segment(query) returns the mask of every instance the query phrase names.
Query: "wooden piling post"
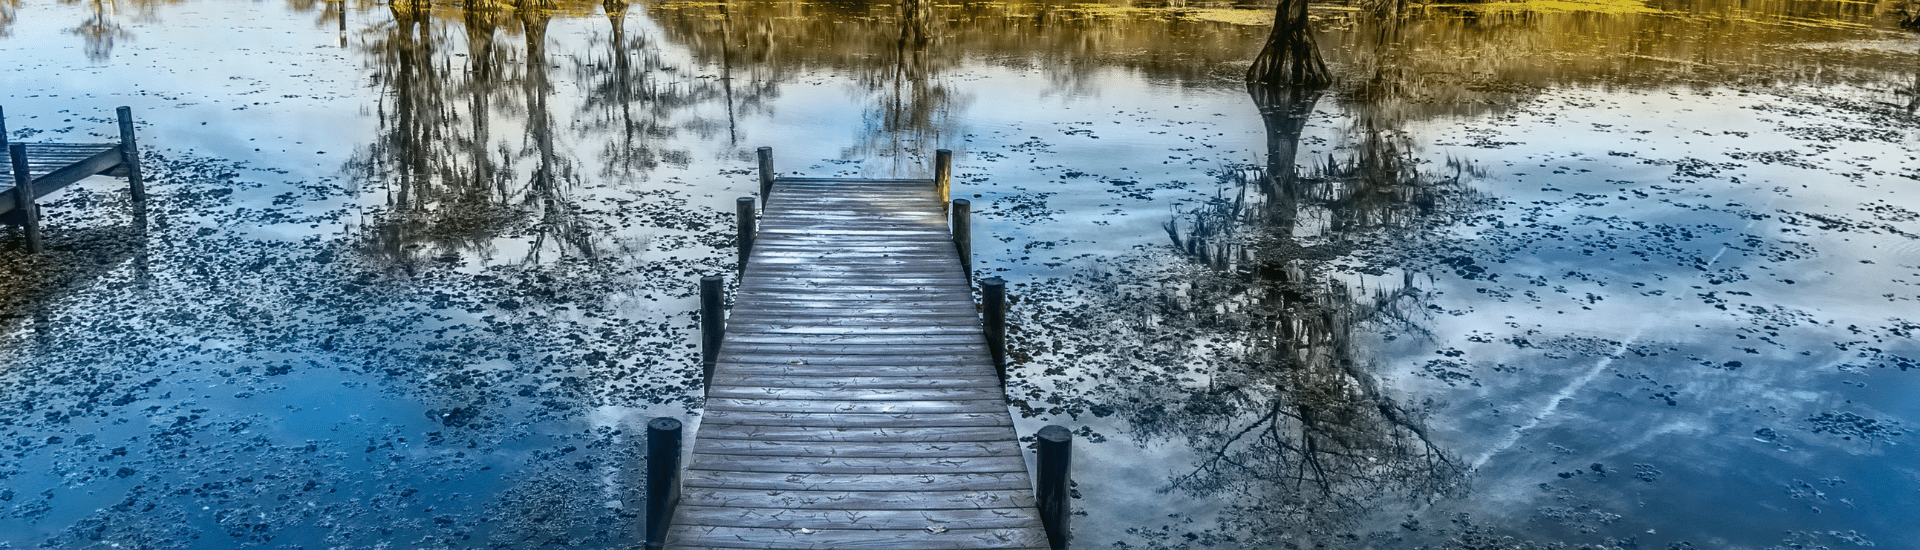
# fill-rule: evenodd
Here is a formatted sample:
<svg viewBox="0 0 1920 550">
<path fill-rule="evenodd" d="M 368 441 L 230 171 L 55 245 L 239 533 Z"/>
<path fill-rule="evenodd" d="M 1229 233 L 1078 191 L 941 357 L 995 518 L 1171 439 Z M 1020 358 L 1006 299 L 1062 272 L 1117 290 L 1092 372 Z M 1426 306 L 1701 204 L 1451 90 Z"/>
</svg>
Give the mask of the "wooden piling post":
<svg viewBox="0 0 1920 550">
<path fill-rule="evenodd" d="M 972 282 L 972 262 L 970 228 L 970 201 L 966 199 L 952 199 L 950 213 L 950 232 L 958 252 L 963 274 L 967 281 Z"/>
<path fill-rule="evenodd" d="M 1007 306 L 1006 283 L 1002 278 L 992 277 L 981 280 L 981 287 L 983 307 L 983 318 L 986 338 L 995 368 L 1002 382 L 1006 381 L 1008 363 L 1006 345 L 1007 326 L 1006 322 Z"/>
<path fill-rule="evenodd" d="M 137 203 L 145 203 L 146 195 L 135 136 L 134 123 L 131 114 L 130 107 L 122 106 L 116 109 L 121 139 L 120 148 L 122 160 L 126 168 L 132 199 Z"/>
<path fill-rule="evenodd" d="M 646 439 L 647 453 L 647 467 L 645 535 L 645 542 L 647 550 L 657 550 L 665 547 L 665 533 L 673 508 L 677 504 L 679 463 L 681 452 L 682 423 L 676 419 L 668 417 L 655 417 L 648 422 Z"/>
<path fill-rule="evenodd" d="M 935 186 L 941 201 L 944 205 L 950 200 L 951 190 L 951 167 L 952 151 L 945 149 L 938 149 L 936 154 L 934 178 Z"/>
<path fill-rule="evenodd" d="M 760 183 L 760 196 L 761 206 L 764 208 L 770 195 L 773 181 L 775 177 L 773 165 L 772 148 L 763 146 L 757 148 L 757 152 Z"/>
<path fill-rule="evenodd" d="M 751 197 L 742 197 L 736 200 L 737 212 L 736 242 L 738 250 L 738 271 L 743 276 L 747 266 L 754 239 L 757 232 L 756 225 L 755 200 Z"/>
<path fill-rule="evenodd" d="M 703 276 L 700 281 L 701 311 L 703 387 L 710 387 L 724 331 L 723 293 L 723 276 Z"/>
<path fill-rule="evenodd" d="M 5 121 L 4 108 L 0 108 L 0 149 L 8 148 L 8 134 L 6 128 Z"/>
<path fill-rule="evenodd" d="M 1072 433 L 1063 427 L 1058 425 L 1047 425 L 1037 433 L 1037 484 L 1036 493 L 1041 519 L 1052 549 L 1065 550 L 1070 538 Z"/>
<path fill-rule="evenodd" d="M 20 210 L 27 248 L 31 253 L 39 253 L 43 250 L 42 238 L 32 185 L 32 179 L 29 169 L 26 153 L 26 144 L 12 143 L 8 146 L 15 183 L 13 193 L 16 208 Z"/>
</svg>

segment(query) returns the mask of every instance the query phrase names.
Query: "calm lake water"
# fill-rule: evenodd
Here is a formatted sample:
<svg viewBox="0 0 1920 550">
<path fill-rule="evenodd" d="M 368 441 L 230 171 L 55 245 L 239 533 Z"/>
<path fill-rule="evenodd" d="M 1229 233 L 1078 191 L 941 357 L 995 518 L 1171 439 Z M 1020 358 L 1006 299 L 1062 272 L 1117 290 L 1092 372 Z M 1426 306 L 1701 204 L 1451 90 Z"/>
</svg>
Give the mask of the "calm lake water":
<svg viewBox="0 0 1920 550">
<path fill-rule="evenodd" d="M 44 204 L 49 253 L 27 256 L 18 229 L 0 229 L 0 548 L 627 548 L 642 536 L 641 424 L 654 415 L 698 421 L 696 277 L 732 271 L 732 201 L 755 192 L 753 148 L 771 145 L 782 174 L 923 177 L 936 148 L 956 151 L 956 195 L 974 200 L 976 269 L 1013 283 L 1015 365 L 1009 389 L 1022 435 L 1055 423 L 1076 431 L 1075 548 L 1904 548 L 1919 540 L 1920 458 L 1913 446 L 1920 391 L 1920 35 L 1895 26 L 1914 6 L 1891 2 L 1662 0 L 1417 6 L 1387 22 L 1342 5 L 1314 6 L 1319 42 L 1340 83 L 1320 92 L 1248 90 L 1240 73 L 1262 43 L 1273 6 L 1257 3 L 564 2 L 523 8 L 371 1 L 0 1 L 0 93 L 10 140 L 90 141 L 114 136 L 112 108 L 129 104 L 138 120 L 152 199 L 137 223 L 122 179 L 90 178 Z"/>
</svg>

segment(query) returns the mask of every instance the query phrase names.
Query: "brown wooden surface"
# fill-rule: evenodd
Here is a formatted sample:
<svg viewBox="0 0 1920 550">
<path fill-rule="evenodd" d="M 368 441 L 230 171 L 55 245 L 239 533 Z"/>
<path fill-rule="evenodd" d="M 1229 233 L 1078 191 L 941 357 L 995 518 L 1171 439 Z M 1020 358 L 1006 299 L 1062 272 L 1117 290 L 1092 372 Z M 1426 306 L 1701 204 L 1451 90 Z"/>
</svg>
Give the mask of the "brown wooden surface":
<svg viewBox="0 0 1920 550">
<path fill-rule="evenodd" d="M 1027 469 L 987 347 L 935 187 L 931 180 L 849 180 L 782 178 L 775 180 L 727 325 L 727 329 L 667 540 L 670 548 L 728 548 L 965 549 L 1046 547 Z"/>
</svg>

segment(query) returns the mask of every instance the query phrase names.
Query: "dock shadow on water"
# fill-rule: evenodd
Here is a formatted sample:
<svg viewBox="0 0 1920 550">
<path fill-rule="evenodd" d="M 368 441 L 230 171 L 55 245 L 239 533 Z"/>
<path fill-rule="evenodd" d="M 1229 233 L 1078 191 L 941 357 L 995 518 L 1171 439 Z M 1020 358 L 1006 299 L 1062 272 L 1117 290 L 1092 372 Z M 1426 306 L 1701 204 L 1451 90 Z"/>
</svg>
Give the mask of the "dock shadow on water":
<svg viewBox="0 0 1920 550">
<path fill-rule="evenodd" d="M 48 254 L 14 253 L 15 232 L 0 238 L 0 548 L 630 547 L 641 534 L 639 427 L 651 415 L 698 420 L 695 280 L 733 270 L 733 200 L 753 193 L 753 147 L 775 146 L 781 174 L 922 178 L 933 149 L 955 150 L 954 196 L 972 199 L 976 275 L 1006 277 L 1015 301 L 1010 392 L 1022 434 L 1047 423 L 1075 429 L 1075 548 L 1889 548 L 1920 537 L 1909 521 L 1916 369 L 1913 271 L 1920 269 L 1919 122 L 1920 54 L 1911 1 L 1653 1 L 1312 4 L 1310 14 L 1335 85 L 1320 91 L 1248 88 L 1240 81 L 1274 14 L 1272 3 L 857 2 L 245 2 L 241 0 L 0 2 L 0 55 L 21 69 L 0 74 L 11 138 L 84 141 L 82 113 L 130 103 L 139 114 L 152 195 L 145 229 L 126 224 L 129 201 L 119 186 L 84 182 L 47 198 Z"/>
</svg>

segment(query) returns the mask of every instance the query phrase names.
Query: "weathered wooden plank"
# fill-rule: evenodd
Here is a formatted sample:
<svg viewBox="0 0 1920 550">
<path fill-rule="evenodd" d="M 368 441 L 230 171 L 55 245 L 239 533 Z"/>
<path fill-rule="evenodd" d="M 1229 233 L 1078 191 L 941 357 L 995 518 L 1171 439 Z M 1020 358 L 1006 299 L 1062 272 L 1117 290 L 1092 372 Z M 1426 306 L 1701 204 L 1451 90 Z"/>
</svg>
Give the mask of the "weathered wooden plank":
<svg viewBox="0 0 1920 550">
<path fill-rule="evenodd" d="M 873 196 L 906 196 L 938 202 L 937 194 L 927 189 L 918 189 L 911 186 L 846 184 L 848 185 L 796 185 L 776 186 L 775 195 L 776 199 L 786 201 L 827 200 L 838 198 Z"/>
<path fill-rule="evenodd" d="M 832 281 L 813 273 L 791 273 L 777 276 L 763 272 L 749 275 L 742 291 L 743 294 L 779 293 L 788 292 L 868 292 L 903 293 L 915 292 L 932 293 L 953 293 L 954 297 L 971 296 L 971 289 L 958 278 L 944 280 L 932 278 L 892 281 L 874 281 L 871 276 L 864 275 L 841 281 Z"/>
<path fill-rule="evenodd" d="M 910 247 L 864 247 L 860 248 L 844 247 L 823 250 L 817 247 L 790 246 L 784 247 L 756 245 L 752 253 L 769 258 L 790 257 L 815 260 L 829 258 L 841 261 L 859 258 L 882 257 L 918 260 L 922 261 L 944 259 L 955 257 L 956 253 L 952 246 L 941 243 L 927 243 L 920 246 Z"/>
<path fill-rule="evenodd" d="M 88 142 L 22 142 L 27 148 L 29 152 L 71 149 L 95 149 L 118 148 L 118 143 Z"/>
<path fill-rule="evenodd" d="M 868 265 L 832 265 L 825 262 L 867 262 L 865 258 L 795 258 L 779 261 L 770 258 L 768 262 L 751 266 L 745 281 L 751 287 L 753 282 L 787 278 L 815 279 L 842 278 L 837 284 L 930 284 L 965 285 L 965 279 L 958 275 L 959 262 L 951 260 L 932 261 L 912 260 L 904 262 L 890 258 L 874 258 Z"/>
<path fill-rule="evenodd" d="M 788 208 L 795 205 L 826 204 L 846 204 L 850 206 L 861 206 L 873 204 L 885 204 L 913 207 L 894 210 L 891 212 L 903 215 L 927 215 L 928 206 L 933 206 L 936 212 L 939 199 L 909 191 L 902 191 L 878 189 L 836 191 L 835 192 L 815 193 L 808 197 L 790 196 L 768 204 L 781 209 L 777 212 L 784 213 L 789 212 Z"/>
<path fill-rule="evenodd" d="M 683 490 L 681 504 L 691 506 L 782 507 L 817 509 L 908 509 L 931 510 L 1031 507 L 1036 503 L 1031 489 L 1003 491 L 939 491 L 862 493 L 843 491 L 775 491 L 708 488 Z"/>
<path fill-rule="evenodd" d="M 827 371 L 818 370 L 805 374 L 759 374 L 734 372 L 730 369 L 729 375 L 715 375 L 712 386 L 817 388 L 824 389 L 902 388 L 987 388 L 1000 389 L 1000 383 L 995 375 L 947 375 L 922 371 L 913 371 L 891 376 L 847 373 L 838 369 Z"/>
<path fill-rule="evenodd" d="M 926 237 L 947 235 L 947 222 L 944 218 L 932 217 L 893 217 L 852 210 L 841 211 L 823 208 L 817 212 L 801 212 L 761 219 L 766 223 L 761 227 L 790 232 L 888 231 L 900 234 Z M 871 244 L 878 240 L 870 240 Z"/>
<path fill-rule="evenodd" d="M 861 375 L 867 371 L 854 367 L 883 367 L 945 369 L 941 372 L 965 372 L 955 369 L 968 366 L 976 366 L 989 369 L 986 365 L 988 355 L 985 350 L 977 350 L 969 353 L 927 354 L 908 357 L 889 355 L 853 355 L 799 352 L 762 353 L 727 349 L 724 344 L 719 358 L 721 362 L 739 367 L 750 365 L 778 365 L 819 369 L 832 368 Z"/>
<path fill-rule="evenodd" d="M 905 246 L 928 247 L 952 243 L 950 235 L 943 231 L 931 230 L 912 234 L 905 237 L 881 237 L 873 238 L 857 236 L 831 235 L 812 235 L 811 232 L 821 230 L 816 227 L 805 227 L 782 231 L 775 243 L 786 246 L 807 246 L 830 247 L 837 246 L 864 247 L 894 245 Z M 763 234 L 770 233 L 763 229 L 758 232 Z M 756 241 L 756 245 L 761 244 L 766 241 Z"/>
<path fill-rule="evenodd" d="M 34 177 L 34 199 L 45 196 L 65 186 L 90 176 L 104 172 L 120 164 L 123 160 L 117 148 L 99 152 L 41 176 Z"/>
<path fill-rule="evenodd" d="M 834 230 L 861 230 L 865 231 L 886 230 L 925 235 L 938 235 L 946 233 L 947 223 L 944 218 L 915 216 L 911 217 L 890 216 L 853 209 L 823 208 L 816 212 L 797 212 L 770 218 L 762 218 L 767 225 L 777 229 L 796 230 L 819 230 L 835 224 Z"/>
<path fill-rule="evenodd" d="M 771 318 L 752 322 L 739 318 L 728 318 L 727 331 L 738 331 L 743 333 L 834 336 L 840 336 L 856 329 L 859 334 L 871 336 L 884 335 L 924 336 L 941 335 L 981 335 L 981 328 L 965 326 L 966 317 L 952 317 L 953 321 L 946 323 L 906 322 L 887 322 L 871 321 L 864 325 L 843 325 L 803 324 L 806 320 L 784 322 Z"/>
<path fill-rule="evenodd" d="M 753 508 L 693 506 L 686 511 L 684 523 L 688 525 L 711 525 L 761 528 L 922 529 L 937 525 L 949 529 L 974 529 L 1030 527 L 1040 524 L 1037 513 L 1017 508 L 927 511 L 917 510 L 815 510 L 780 508 Z"/>
<path fill-rule="evenodd" d="M 992 442 L 1013 440 L 1015 435 L 1010 428 L 1002 427 L 817 427 L 770 426 L 753 424 L 718 423 L 709 425 L 703 424 L 700 429 L 700 437 L 718 439 L 747 439 L 767 441 L 828 443 L 853 442 L 877 443 L 894 442 L 927 443 Z"/>
<path fill-rule="evenodd" d="M 870 326 L 882 327 L 920 324 L 944 326 L 951 325 L 963 325 L 979 330 L 977 311 L 964 303 L 936 308 L 905 309 L 848 307 L 834 308 L 794 307 L 756 307 L 739 311 L 727 317 L 731 323 L 744 325 L 762 323 L 790 326 L 828 326 L 848 328 Z"/>
<path fill-rule="evenodd" d="M 876 261 L 876 267 L 823 269 L 800 263 L 782 265 L 770 262 L 765 266 L 753 266 L 754 270 L 748 273 L 744 281 L 744 291 L 750 292 L 761 286 L 776 290 L 784 286 L 827 286 L 856 288 L 866 286 L 892 290 L 915 288 L 937 288 L 965 292 L 970 290 L 964 279 L 956 276 L 948 276 L 932 266 L 906 266 L 896 278 L 887 278 L 883 275 L 885 267 L 877 267 L 882 262 Z M 959 265 L 955 262 L 948 265 L 956 272 Z"/>
<path fill-rule="evenodd" d="M 900 474 L 974 472 L 1027 473 L 1025 459 L 1020 456 L 952 458 L 948 457 L 914 458 L 890 457 L 879 458 L 865 457 L 800 457 L 744 455 L 697 455 L 703 468 L 720 471 L 788 473 L 805 472 L 836 474 Z"/>
<path fill-rule="evenodd" d="M 784 214 L 790 212 L 792 207 L 814 204 L 845 204 L 851 206 L 867 206 L 876 204 L 912 207 L 894 209 L 887 212 L 899 215 L 926 215 L 937 213 L 938 199 L 910 191 L 876 189 L 835 192 L 813 193 L 808 196 L 793 195 L 770 202 L 769 206 L 778 208 L 777 213 Z M 934 206 L 933 212 L 929 212 L 928 206 Z"/>
<path fill-rule="evenodd" d="M 892 306 L 911 308 L 928 308 L 952 305 L 952 300 L 943 300 L 944 296 L 934 295 L 908 297 L 898 297 L 891 299 L 870 294 L 830 296 L 811 296 L 798 292 L 765 292 L 751 297 L 757 301 L 772 301 L 783 307 L 796 308 L 858 308 Z"/>
<path fill-rule="evenodd" d="M 984 356 L 936 364 L 847 365 L 791 363 L 796 360 L 805 362 L 805 358 L 789 359 L 773 363 L 751 363 L 731 362 L 725 372 L 731 375 L 793 378 L 803 377 L 832 379 L 865 377 L 884 378 L 907 377 L 946 377 L 991 379 L 997 382 L 990 387 L 998 387 L 997 377 L 990 368 L 985 368 L 975 364 L 988 360 Z M 785 381 L 780 384 L 796 387 L 807 387 L 807 385 L 792 381 Z M 908 384 L 903 384 L 898 387 L 916 387 Z"/>
<path fill-rule="evenodd" d="M 742 378 L 727 378 L 727 385 L 746 387 L 734 381 L 756 376 L 768 379 L 764 384 L 798 388 L 812 387 L 821 388 L 833 388 L 830 381 L 840 379 L 926 378 L 936 381 L 971 379 L 979 381 L 963 385 L 935 385 L 931 382 L 899 382 L 889 387 L 904 388 L 931 387 L 972 387 L 999 388 L 998 379 L 991 369 L 981 369 L 970 366 L 841 366 L 825 367 L 813 365 L 766 365 L 736 364 L 728 370 L 729 376 L 736 375 Z M 814 384 L 803 383 L 803 379 L 817 380 Z M 860 388 L 864 385 L 851 385 L 845 387 Z M 716 381 L 715 386 L 723 385 Z"/>
<path fill-rule="evenodd" d="M 813 347 L 822 345 L 861 346 L 888 346 L 959 345 L 986 344 L 982 334 L 919 334 L 905 333 L 872 334 L 868 333 L 849 334 L 785 333 L 750 331 L 728 332 L 725 346 L 768 344 L 782 344 Z"/>
<path fill-rule="evenodd" d="M 922 258 L 864 258 L 859 269 L 889 269 L 889 267 L 906 267 L 923 263 L 932 263 Z M 764 258 L 753 258 L 752 263 L 757 267 L 764 265 L 797 265 L 797 267 L 806 267 L 806 265 L 820 265 L 820 258 L 804 258 L 804 256 L 776 256 L 769 254 Z"/>
<path fill-rule="evenodd" d="M 955 302 L 966 303 L 970 301 L 970 293 L 960 288 L 929 288 L 914 292 L 851 291 L 831 292 L 816 292 L 801 288 L 775 289 L 749 289 L 736 298 L 736 303 L 743 298 L 757 303 L 764 301 L 774 302 L 778 305 L 805 307 L 884 307 L 888 306 L 918 308 L 953 306 Z"/>
<path fill-rule="evenodd" d="M 919 401 L 870 401 L 864 402 L 848 401 L 732 398 L 708 398 L 705 405 L 710 410 L 810 413 L 905 413 L 924 414 L 947 413 L 1007 413 L 1005 398 L 991 400 Z"/>
<path fill-rule="evenodd" d="M 789 442 L 759 440 L 711 439 L 702 437 L 697 439 L 693 449 L 696 454 L 717 454 L 811 457 L 931 458 L 1018 456 L 1021 450 L 1010 441 L 988 442 Z"/>
<path fill-rule="evenodd" d="M 1031 482 L 1024 473 L 995 472 L 889 474 L 846 474 L 724 471 L 688 469 L 683 477 L 682 487 L 774 490 L 845 491 L 956 491 L 960 490 L 1007 491 L 1031 487 Z"/>
<path fill-rule="evenodd" d="M 971 293 L 964 288 L 956 286 L 923 288 L 915 292 L 850 291 L 834 292 L 822 292 L 801 288 L 774 288 L 756 289 L 750 286 L 736 297 L 736 303 L 743 297 L 756 303 L 767 301 L 805 305 L 837 305 L 843 307 L 867 307 L 857 304 L 862 301 L 874 306 L 923 307 L 951 306 L 956 302 L 965 303 L 970 301 Z"/>
<path fill-rule="evenodd" d="M 921 205 L 880 203 L 874 204 L 863 201 L 859 205 L 849 204 L 843 205 L 821 204 L 804 207 L 793 207 L 775 216 L 763 217 L 763 221 L 785 228 L 807 226 L 823 229 L 895 229 L 905 231 L 935 233 L 945 233 L 947 222 L 944 217 L 918 214 L 904 215 L 886 213 L 885 208 L 925 208 Z"/>
<path fill-rule="evenodd" d="M 728 318 L 751 322 L 756 319 L 787 319 L 812 325 L 831 325 L 894 321 L 905 322 L 968 322 L 979 317 L 976 309 L 962 305 L 950 305 L 938 307 L 914 308 L 870 307 L 828 307 L 824 304 L 812 303 L 801 306 L 767 307 L 764 303 L 752 309 L 738 312 Z M 810 318 L 801 319 L 800 315 L 816 315 Z"/>
<path fill-rule="evenodd" d="M 884 271 L 898 270 L 905 273 L 918 273 L 960 275 L 952 264 L 957 264 L 957 256 L 953 250 L 938 253 L 914 254 L 886 253 L 828 255 L 809 252 L 770 252 L 762 250 L 754 250 L 756 268 L 759 260 L 764 260 L 767 265 L 788 269 L 796 268 L 836 272 L 846 271 L 880 273 Z"/>
<path fill-rule="evenodd" d="M 923 345 L 903 344 L 857 344 L 849 345 L 827 344 L 809 344 L 747 343 L 734 342 L 723 344 L 721 353 L 762 354 L 795 354 L 840 356 L 847 355 L 897 356 L 927 354 L 931 355 L 969 353 L 984 353 L 988 350 L 984 342 L 976 344 L 927 344 Z"/>
<path fill-rule="evenodd" d="M 877 377 L 873 375 L 846 375 L 842 373 L 816 373 L 816 375 L 730 375 L 714 377 L 713 388 L 728 387 L 746 388 L 767 387 L 800 388 L 819 388 L 823 390 L 861 390 L 865 388 L 990 388 L 1000 391 L 1000 379 L 986 375 L 949 375 L 945 378 L 934 375 L 898 375 L 894 377 Z"/>
<path fill-rule="evenodd" d="M 787 229 L 776 226 L 772 227 L 762 226 L 759 233 L 764 236 L 769 234 L 782 235 L 817 236 L 874 237 L 884 237 L 890 241 L 901 240 L 909 240 L 927 242 L 939 242 L 948 238 L 944 232 L 905 230 L 849 228 L 826 228 L 812 227 Z"/>
<path fill-rule="evenodd" d="M 932 279 L 964 284 L 964 278 L 958 274 L 959 262 L 953 259 L 936 260 L 889 258 L 819 258 L 799 257 L 777 258 L 769 257 L 766 262 L 752 264 L 747 281 L 752 282 L 755 277 L 847 277 L 855 280 L 847 282 L 876 281 L 891 281 L 889 275 L 903 279 Z"/>
<path fill-rule="evenodd" d="M 957 300 L 965 303 L 971 300 L 972 290 L 958 279 L 948 281 L 930 280 L 925 281 L 871 282 L 852 279 L 838 283 L 818 280 L 818 276 L 801 274 L 780 277 L 750 272 L 735 301 L 739 304 L 744 297 L 756 300 L 746 303 L 756 303 L 760 299 L 844 300 L 851 296 L 879 294 L 881 299 L 898 298 L 911 298 L 910 294 L 918 293 L 941 300 Z"/>
<path fill-rule="evenodd" d="M 892 223 L 931 226 L 944 226 L 945 219 L 934 213 L 901 213 L 900 210 L 924 210 L 933 204 L 909 200 L 891 200 L 884 198 L 874 197 L 840 201 L 826 201 L 797 203 L 789 202 L 770 205 L 780 209 L 775 214 L 761 218 L 770 221 L 814 221 L 823 225 L 832 224 L 848 227 L 857 227 L 867 224 Z"/>
<path fill-rule="evenodd" d="M 709 526 L 675 525 L 669 529 L 669 540 L 681 541 L 674 546 L 706 546 L 722 548 L 879 550 L 947 550 L 989 548 L 1043 548 L 1048 544 L 1045 535 L 1034 528 L 978 529 L 849 530 L 831 529 L 765 529 Z"/>
<path fill-rule="evenodd" d="M 910 192 L 879 190 L 862 190 L 852 192 L 823 194 L 810 197 L 792 197 L 769 203 L 770 207 L 776 208 L 774 215 L 787 216 L 805 213 L 807 208 L 820 209 L 836 207 L 901 217 L 914 216 L 932 216 L 940 214 L 939 203 L 937 198 Z"/>
<path fill-rule="evenodd" d="M 770 399 L 863 402 L 970 400 L 989 400 L 1004 397 L 1004 391 L 998 388 L 985 389 L 961 387 L 909 388 L 835 388 L 716 386 L 708 390 L 709 397 L 721 397 L 747 399 Z"/>
<path fill-rule="evenodd" d="M 822 177 L 782 176 L 773 179 L 776 186 L 784 183 L 797 185 L 806 184 L 876 184 L 930 186 L 934 181 L 927 178 L 844 178 Z"/>
<path fill-rule="evenodd" d="M 952 247 L 940 242 L 921 242 L 901 243 L 889 241 L 875 242 L 856 241 L 846 242 L 816 242 L 804 240 L 782 240 L 769 242 L 755 242 L 755 251 L 799 251 L 816 252 L 824 254 L 839 253 L 893 252 L 918 253 L 947 253 L 953 251 Z"/>
<path fill-rule="evenodd" d="M 765 550 L 772 548 L 764 545 L 757 545 L 728 547 L 705 545 L 688 545 L 676 544 L 669 546 L 677 550 L 740 550 L 744 549 Z M 1009 550 L 1049 550 L 1044 547 L 1035 547 L 1031 548 L 1021 547 L 1014 547 Z"/>
<path fill-rule="evenodd" d="M 917 257 L 901 255 L 875 256 L 862 256 L 850 255 L 841 257 L 801 253 L 797 254 L 765 254 L 764 262 L 758 257 L 749 267 L 756 269 L 774 269 L 786 271 L 814 271 L 826 273 L 850 273 L 875 275 L 894 271 L 921 276 L 946 275 L 959 278 L 957 255 L 950 250 L 939 257 Z"/>
<path fill-rule="evenodd" d="M 851 213 L 870 214 L 865 218 L 848 218 L 848 221 L 858 222 L 870 219 L 892 218 L 899 219 L 936 219 L 939 215 L 937 200 L 901 194 L 875 193 L 861 193 L 840 197 L 801 199 L 789 199 L 771 203 L 769 206 L 776 209 L 769 217 L 802 217 L 821 214 L 832 215 L 847 215 Z"/>
<path fill-rule="evenodd" d="M 956 426 L 1012 426 L 1010 417 L 1003 406 L 1000 411 L 973 413 L 937 413 L 927 414 L 905 413 L 872 414 L 856 413 L 811 413 L 780 411 L 709 410 L 704 413 L 707 420 L 736 424 L 787 426 L 863 427 L 905 427 L 920 426 L 933 427 Z"/>
</svg>

